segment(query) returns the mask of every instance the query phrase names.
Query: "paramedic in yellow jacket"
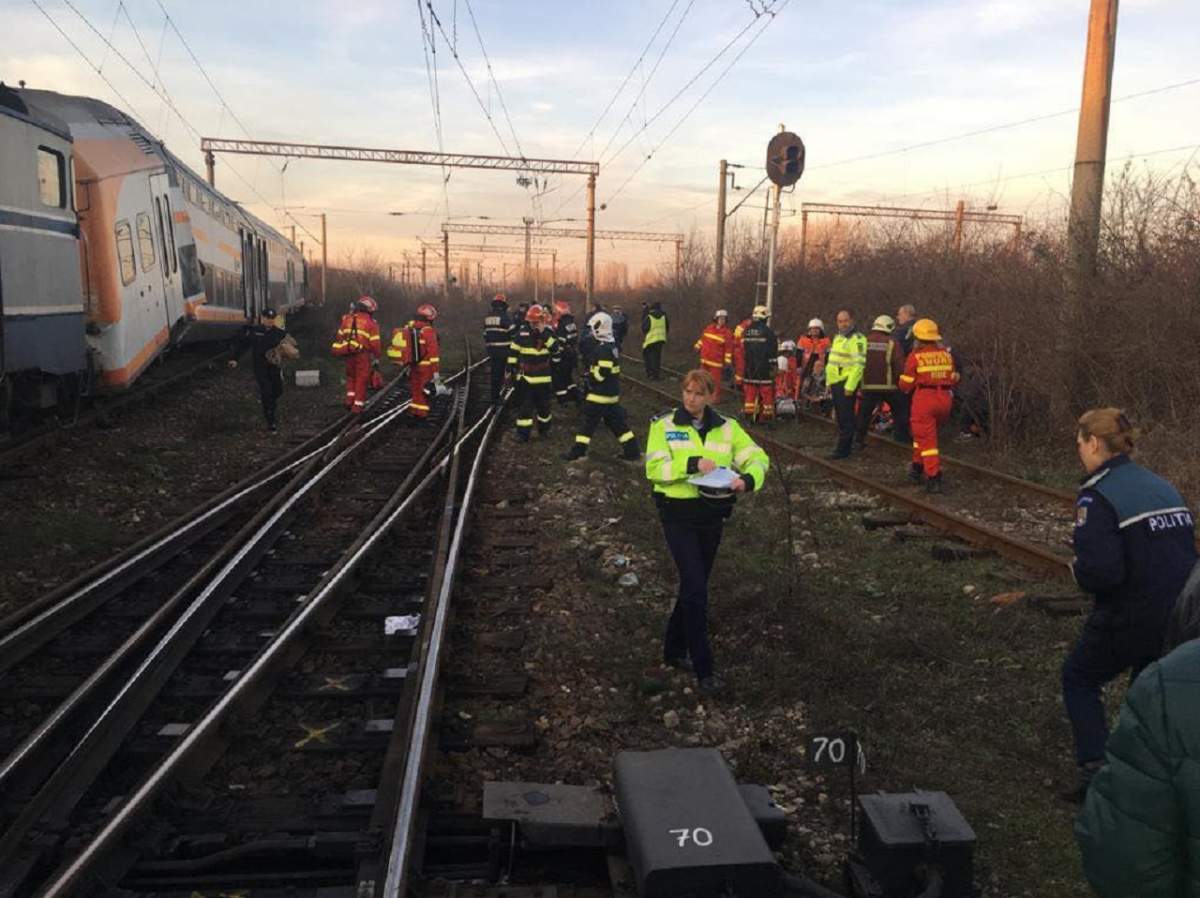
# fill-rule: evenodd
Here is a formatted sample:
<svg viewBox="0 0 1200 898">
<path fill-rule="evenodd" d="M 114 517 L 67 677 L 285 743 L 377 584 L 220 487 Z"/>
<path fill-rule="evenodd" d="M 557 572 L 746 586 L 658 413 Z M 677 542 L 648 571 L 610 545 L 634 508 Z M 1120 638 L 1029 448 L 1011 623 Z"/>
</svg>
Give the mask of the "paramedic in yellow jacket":
<svg viewBox="0 0 1200 898">
<path fill-rule="evenodd" d="M 666 628 L 663 655 L 666 664 L 695 672 L 702 693 L 711 694 L 721 691 L 726 684 L 715 673 L 707 632 L 707 586 L 725 521 L 731 513 L 738 494 L 761 491 L 769 465 L 768 457 L 736 420 L 720 415 L 711 405 L 716 386 L 710 373 L 697 369 L 689 372 L 682 380 L 682 405 L 653 419 L 648 434 L 646 452 L 646 475 L 651 484 L 667 544 L 680 575 L 677 599 Z M 720 468 L 728 469 L 737 475 L 726 489 L 701 488 L 688 480 Z"/>
</svg>

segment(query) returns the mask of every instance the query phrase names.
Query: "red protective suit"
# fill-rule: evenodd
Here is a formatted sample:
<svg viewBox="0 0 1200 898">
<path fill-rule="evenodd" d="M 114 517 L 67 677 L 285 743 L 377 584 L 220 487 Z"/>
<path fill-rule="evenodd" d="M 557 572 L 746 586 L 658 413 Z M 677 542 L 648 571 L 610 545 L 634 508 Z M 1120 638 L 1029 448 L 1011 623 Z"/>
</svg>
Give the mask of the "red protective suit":
<svg viewBox="0 0 1200 898">
<path fill-rule="evenodd" d="M 907 358 L 904 372 L 900 377 L 899 387 L 903 392 L 912 394 L 910 424 L 913 437 L 913 465 L 920 464 L 927 479 L 940 475 L 940 461 L 938 443 L 938 429 L 950 416 L 953 399 L 952 388 L 959 378 L 950 352 L 941 345 L 918 345 Z"/>
<path fill-rule="evenodd" d="M 423 418 L 429 415 L 430 399 L 426 392 L 426 387 L 440 370 L 439 345 L 436 332 L 430 322 L 419 317 L 394 330 L 387 355 L 398 365 L 407 365 L 409 369 L 410 402 L 409 413 L 416 418 Z"/>
<path fill-rule="evenodd" d="M 354 414 L 362 413 L 366 400 L 372 360 L 380 357 L 381 349 L 378 325 L 368 312 L 360 310 L 342 316 L 333 346 L 333 353 L 345 357 L 346 394 L 345 405 Z"/>
<path fill-rule="evenodd" d="M 732 363 L 733 343 L 733 335 L 729 328 L 714 321 L 708 324 L 694 345 L 694 349 L 699 352 L 699 361 L 702 368 L 712 376 L 715 384 L 714 403 L 720 399 L 723 368 Z"/>
<path fill-rule="evenodd" d="M 785 355 L 780 357 L 785 363 L 786 367 L 778 370 L 776 374 L 775 391 L 777 397 L 798 400 L 801 386 L 799 363 L 795 355 Z"/>
</svg>

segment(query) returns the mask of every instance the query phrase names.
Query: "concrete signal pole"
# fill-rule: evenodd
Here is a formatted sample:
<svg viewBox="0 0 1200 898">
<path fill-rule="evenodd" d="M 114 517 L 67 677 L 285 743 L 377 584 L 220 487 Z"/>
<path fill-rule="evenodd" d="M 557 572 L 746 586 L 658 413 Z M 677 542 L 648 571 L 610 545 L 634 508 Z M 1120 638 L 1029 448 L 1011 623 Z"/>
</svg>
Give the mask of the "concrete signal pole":
<svg viewBox="0 0 1200 898">
<path fill-rule="evenodd" d="M 595 279 L 595 255 L 594 251 L 595 233 L 595 196 L 596 178 L 595 174 L 589 174 L 587 184 L 587 226 L 586 249 L 586 295 L 587 307 L 590 311 L 593 304 Z"/>
<path fill-rule="evenodd" d="M 1081 285 L 1095 274 L 1096 270 L 1110 106 L 1118 8 L 1118 0 L 1091 0 L 1081 106 L 1079 119 L 1068 231 L 1068 302 L 1078 304 Z"/>
<path fill-rule="evenodd" d="M 327 236 L 327 218 L 326 213 L 321 212 L 321 235 L 322 257 L 321 284 L 321 301 L 323 305 L 327 300 L 327 271 L 328 267 Z"/>
<path fill-rule="evenodd" d="M 771 210 L 771 229 L 768 256 L 768 265 L 765 303 L 769 316 L 773 310 L 777 245 L 781 213 L 781 188 L 777 183 L 773 188 L 773 196 Z"/>
<path fill-rule="evenodd" d="M 721 159 L 719 165 L 719 182 L 715 260 L 715 279 L 719 303 L 723 297 L 724 247 L 725 242 L 726 206 L 727 202 L 726 197 L 728 165 L 727 160 Z"/>
<path fill-rule="evenodd" d="M 443 230 L 443 250 L 444 270 L 443 293 L 443 299 L 448 301 L 450 294 L 450 261 L 449 238 L 449 233 Z"/>
</svg>

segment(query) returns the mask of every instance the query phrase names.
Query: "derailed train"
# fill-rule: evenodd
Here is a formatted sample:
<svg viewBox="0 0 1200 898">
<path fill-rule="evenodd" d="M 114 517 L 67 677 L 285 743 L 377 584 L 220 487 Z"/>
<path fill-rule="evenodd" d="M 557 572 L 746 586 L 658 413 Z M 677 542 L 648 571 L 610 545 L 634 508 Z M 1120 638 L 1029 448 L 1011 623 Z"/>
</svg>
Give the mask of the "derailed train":
<svg viewBox="0 0 1200 898">
<path fill-rule="evenodd" d="M 128 388 L 156 357 L 175 344 L 230 338 L 268 306 L 285 312 L 306 303 L 308 276 L 301 252 L 286 237 L 207 184 L 129 116 L 100 100 L 0 85 L 0 364 L 0 419 L 16 406 L 49 407 L 67 396 Z"/>
</svg>

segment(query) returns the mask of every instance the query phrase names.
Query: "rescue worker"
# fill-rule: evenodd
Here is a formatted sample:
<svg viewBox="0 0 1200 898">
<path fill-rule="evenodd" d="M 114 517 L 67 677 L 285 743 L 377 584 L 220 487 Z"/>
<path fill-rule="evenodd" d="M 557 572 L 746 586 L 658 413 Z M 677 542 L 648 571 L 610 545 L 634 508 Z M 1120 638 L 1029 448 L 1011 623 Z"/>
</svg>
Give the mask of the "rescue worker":
<svg viewBox="0 0 1200 898">
<path fill-rule="evenodd" d="M 558 340 L 548 326 L 548 315 L 540 305 L 534 304 L 526 312 L 524 322 L 517 331 L 511 344 L 508 361 L 510 372 L 515 375 L 517 383 L 517 409 L 516 430 L 518 441 L 528 442 L 534 423 L 535 408 L 538 434 L 543 436 L 549 432 L 552 420 L 551 403 L 553 366 L 559 355 Z"/>
<path fill-rule="evenodd" d="M 902 346 L 894 336 L 895 322 L 889 315 L 880 315 L 875 320 L 867 337 L 866 360 L 862 382 L 862 398 L 859 406 L 856 439 L 856 446 L 864 449 L 875 411 L 886 403 L 892 411 L 894 421 L 895 398 L 899 393 L 899 379 L 905 368 L 905 357 Z"/>
<path fill-rule="evenodd" d="M 625 410 L 620 404 L 620 368 L 619 355 L 613 334 L 611 316 L 604 312 L 598 312 L 589 319 L 588 326 L 595 338 L 586 344 L 587 350 L 584 360 L 586 371 L 586 393 L 583 404 L 583 417 L 573 445 L 564 458 L 569 461 L 586 457 L 592 437 L 602 419 L 621 445 L 624 459 L 628 461 L 638 461 L 642 457 L 636 438 L 629 426 Z"/>
<path fill-rule="evenodd" d="M 727 325 L 728 315 L 727 310 L 719 309 L 714 313 L 712 321 L 707 325 L 693 347 L 699 354 L 700 367 L 708 371 L 714 380 L 715 388 L 713 402 L 720 402 L 721 380 L 723 370 L 732 363 L 733 339 L 732 333 Z"/>
<path fill-rule="evenodd" d="M 937 324 L 932 319 L 919 319 L 912 328 L 916 342 L 913 351 L 906 360 L 904 372 L 900 377 L 900 389 L 911 396 L 911 425 L 913 436 L 913 450 L 908 479 L 919 484 L 924 476 L 927 492 L 942 492 L 942 480 L 938 442 L 938 428 L 949 419 L 953 403 L 953 389 L 959 378 L 952 355 L 942 343 Z"/>
<path fill-rule="evenodd" d="M 668 547 L 680 575 L 677 598 L 665 630 L 663 650 L 664 664 L 695 672 L 701 693 L 721 692 L 726 682 L 716 675 L 707 632 L 708 583 L 726 519 L 730 516 L 737 494 L 761 491 L 769 465 L 768 456 L 733 418 L 724 418 L 711 405 L 715 387 L 711 374 L 699 369 L 688 372 L 682 380 L 682 405 L 652 420 L 647 440 L 646 468 Z M 726 488 L 699 487 L 690 480 L 724 468 L 734 475 Z"/>
<path fill-rule="evenodd" d="M 346 392 L 346 405 L 352 414 L 361 414 L 366 401 L 368 385 L 372 368 L 377 367 L 381 352 L 380 336 L 378 326 L 373 316 L 378 311 L 378 305 L 372 297 L 363 295 L 352 305 L 350 311 L 342 317 L 331 348 L 333 356 L 345 358 Z"/>
<path fill-rule="evenodd" d="M 802 382 L 811 376 L 823 374 L 826 359 L 831 343 L 831 339 L 825 335 L 823 320 L 814 317 L 809 322 L 805 333 L 797 338 L 796 343 L 799 354 L 798 359 L 798 366 Z"/>
<path fill-rule="evenodd" d="M 1175 486 L 1130 460 L 1138 434 L 1123 413 L 1114 407 L 1090 410 L 1079 418 L 1076 438 L 1079 457 L 1087 475 L 1077 496 L 1071 571 L 1080 588 L 1094 596 L 1095 605 L 1062 669 L 1063 700 L 1072 726 L 1080 783 L 1063 797 L 1081 801 L 1103 761 L 1108 734 L 1102 687 L 1128 669 L 1134 681 L 1145 667 L 1159 657 L 1169 618 L 1197 559 L 1193 516 Z M 916 431 L 919 408 L 914 402 L 913 420 Z"/>
<path fill-rule="evenodd" d="M 484 328 L 484 340 L 490 363 L 491 387 L 491 400 L 494 405 L 498 403 L 505 383 L 510 345 L 515 327 L 508 311 L 507 297 L 502 293 L 498 293 L 492 298 L 490 313 L 485 317 Z"/>
<path fill-rule="evenodd" d="M 734 374 L 734 385 L 736 390 L 740 391 L 743 385 L 745 361 L 743 335 L 752 322 L 752 317 L 747 317 L 738 323 L 733 330 L 732 337 L 733 344 L 732 355 Z"/>
<path fill-rule="evenodd" d="M 846 308 L 839 311 L 836 318 L 838 332 L 831 342 L 824 371 L 826 383 L 830 390 L 838 429 L 838 436 L 835 450 L 829 455 L 833 459 L 844 459 L 850 455 L 856 428 L 855 397 L 861 382 L 866 360 L 866 337 L 856 329 L 853 309 Z"/>
<path fill-rule="evenodd" d="M 388 356 L 395 364 L 408 367 L 410 392 L 409 415 L 418 422 L 429 415 L 432 399 L 440 385 L 440 362 L 438 336 L 432 325 L 438 314 L 436 307 L 431 304 L 423 304 L 417 307 L 415 317 L 404 326 L 393 331 L 391 343 L 387 351 Z"/>
<path fill-rule="evenodd" d="M 560 300 L 555 302 L 556 322 L 554 330 L 560 345 L 560 358 L 555 364 L 552 372 L 555 395 L 559 404 L 564 404 L 570 401 L 579 404 L 583 398 L 575 381 L 575 373 L 578 365 L 580 338 L 579 330 L 568 302 Z"/>
<path fill-rule="evenodd" d="M 910 419 L 911 396 L 900 391 L 896 396 L 896 400 L 893 406 L 893 436 L 896 441 L 906 446 L 911 444 L 912 438 Z M 897 325 L 894 335 L 898 340 L 906 358 L 912 352 L 914 343 L 913 329 L 916 319 L 916 308 L 911 304 L 904 304 L 898 308 L 896 316 Z"/>
<path fill-rule="evenodd" d="M 774 379 L 777 370 L 778 338 L 768 323 L 769 312 L 765 304 L 753 308 L 751 324 L 742 332 L 744 361 L 743 388 L 743 414 L 754 423 L 774 421 L 775 413 Z"/>
<path fill-rule="evenodd" d="M 644 336 L 642 350 L 645 369 L 647 378 L 651 380 L 661 379 L 661 364 L 662 352 L 668 338 L 669 324 L 668 317 L 662 309 L 660 302 L 655 301 L 646 311 L 642 321 L 641 329 Z"/>
<path fill-rule="evenodd" d="M 526 314 L 529 308 L 529 303 L 525 302 L 519 303 L 516 312 L 512 315 L 513 320 L 514 332 L 515 334 L 515 329 L 520 327 L 524 322 Z"/>
<path fill-rule="evenodd" d="M 620 305 L 614 305 L 612 313 L 614 339 L 619 352 L 622 349 L 624 340 L 627 336 L 629 324 L 628 317 Z"/>
<path fill-rule="evenodd" d="M 1200 766 L 1200 719 L 1194 711 L 1200 706 L 1200 567 L 1195 567 L 1178 599 L 1164 646 L 1164 658 L 1148 666 L 1128 690 L 1116 729 L 1107 743 L 1105 766 L 1094 776 L 1075 828 L 1085 875 L 1099 898 L 1126 898 L 1130 896 L 1182 896 L 1189 872 L 1195 882 L 1195 860 L 1188 857 L 1200 836 L 1200 792 L 1186 772 Z M 1163 813 L 1147 813 L 1147 809 L 1163 809 Z"/>
<path fill-rule="evenodd" d="M 777 360 L 777 369 L 775 387 L 776 399 L 786 398 L 794 402 L 799 399 L 800 391 L 800 381 L 798 360 L 795 353 L 796 347 L 794 342 L 790 340 L 784 340 L 779 344 L 780 354 Z"/>
</svg>

